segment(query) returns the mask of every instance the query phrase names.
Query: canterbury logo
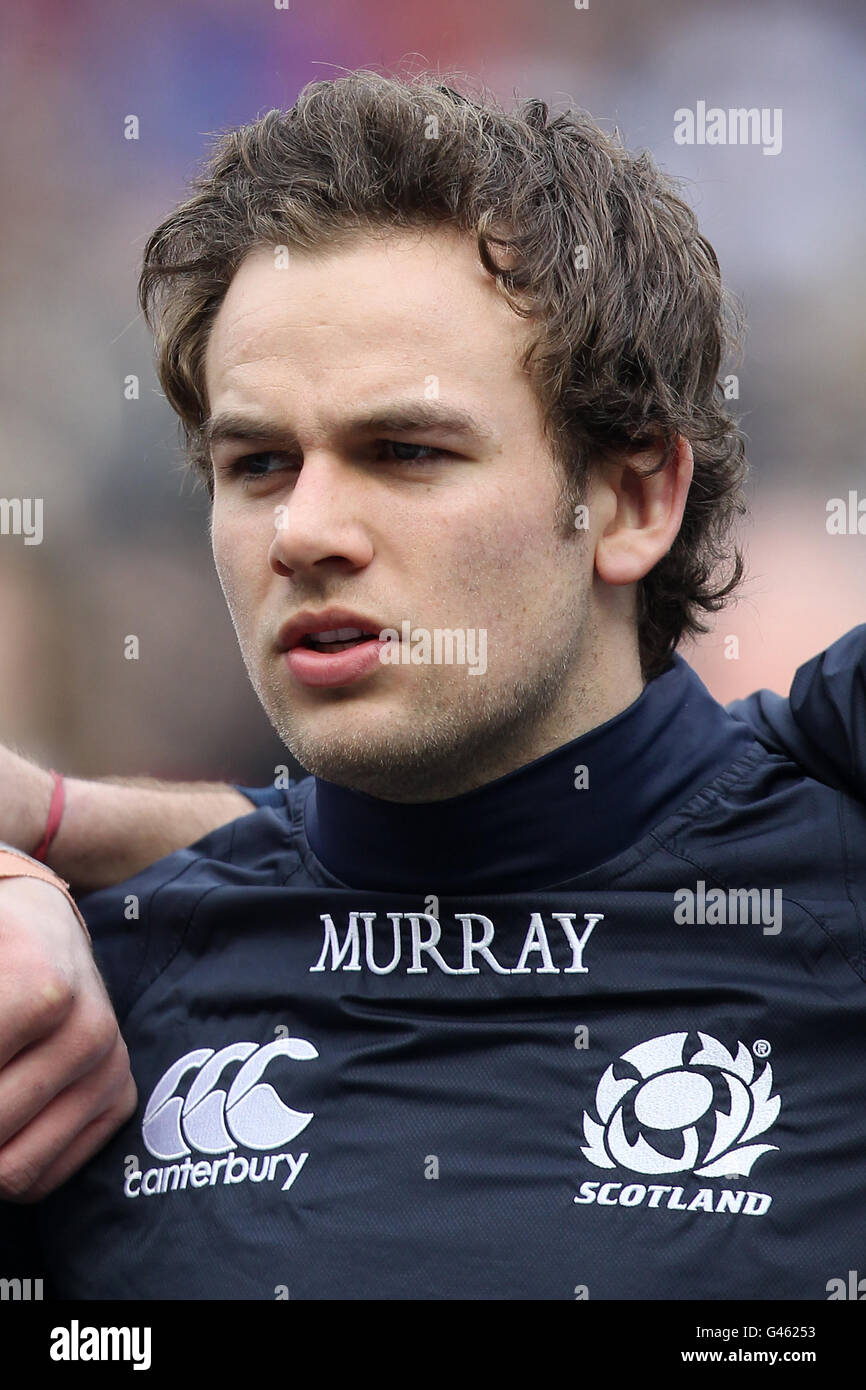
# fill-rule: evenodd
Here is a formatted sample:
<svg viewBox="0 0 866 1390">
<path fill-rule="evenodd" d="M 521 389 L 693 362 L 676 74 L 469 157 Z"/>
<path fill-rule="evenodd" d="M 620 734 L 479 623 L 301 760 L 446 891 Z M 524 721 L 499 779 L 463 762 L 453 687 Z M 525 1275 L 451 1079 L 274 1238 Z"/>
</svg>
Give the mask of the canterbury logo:
<svg viewBox="0 0 866 1390">
<path fill-rule="evenodd" d="M 278 1148 L 295 1138 L 313 1119 L 313 1113 L 299 1112 L 284 1104 L 270 1084 L 261 1080 L 270 1063 L 279 1056 L 302 1062 L 319 1057 L 313 1044 L 301 1038 L 285 1038 L 261 1046 L 252 1042 L 237 1042 L 218 1050 L 202 1048 L 189 1052 L 169 1067 L 153 1090 L 144 1113 L 141 1135 L 148 1150 L 156 1159 L 175 1160 L 196 1151 L 209 1154 L 227 1153 L 239 1146 L 261 1151 Z M 240 1060 L 243 1064 L 226 1090 L 218 1085 L 227 1066 Z M 174 1094 L 179 1082 L 192 1070 L 198 1073 L 184 1097 Z"/>
</svg>

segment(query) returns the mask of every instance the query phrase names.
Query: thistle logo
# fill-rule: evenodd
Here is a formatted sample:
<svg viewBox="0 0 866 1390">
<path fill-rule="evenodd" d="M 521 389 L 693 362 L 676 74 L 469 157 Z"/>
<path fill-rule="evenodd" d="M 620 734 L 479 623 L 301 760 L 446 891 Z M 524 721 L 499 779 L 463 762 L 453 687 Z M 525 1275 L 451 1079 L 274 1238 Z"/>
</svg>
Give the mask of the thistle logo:
<svg viewBox="0 0 866 1390">
<path fill-rule="evenodd" d="M 159 1161 L 185 1160 L 182 1164 L 172 1162 L 170 1167 L 127 1172 L 124 1189 L 127 1196 L 150 1195 L 216 1184 L 223 1168 L 222 1183 L 272 1181 L 282 1160 L 290 1170 L 281 1190 L 289 1188 L 309 1154 L 271 1153 L 261 1159 L 247 1159 L 234 1151 L 240 1146 L 262 1152 L 279 1148 L 301 1134 L 314 1114 L 295 1110 L 285 1104 L 270 1084 L 261 1080 L 266 1070 L 278 1056 L 301 1062 L 319 1057 L 316 1048 L 304 1038 L 285 1038 L 261 1046 L 252 1042 L 232 1043 L 218 1051 L 206 1047 L 189 1052 L 170 1066 L 156 1085 L 147 1104 L 142 1123 L 142 1137 L 149 1152 Z M 230 1064 L 242 1063 L 227 1089 L 217 1084 Z M 184 1097 L 175 1093 L 180 1081 L 191 1071 L 198 1072 Z M 193 1162 L 190 1156 L 194 1150 L 201 1154 L 228 1155 L 213 1162 Z"/>
<path fill-rule="evenodd" d="M 702 1047 L 684 1062 L 687 1032 L 665 1034 L 633 1047 L 603 1073 L 594 1098 L 600 1123 L 584 1112 L 583 1121 L 586 1144 L 581 1153 L 598 1168 L 613 1169 L 618 1165 L 640 1174 L 692 1173 L 703 1178 L 748 1175 L 757 1158 L 777 1145 L 748 1143 L 766 1131 L 777 1118 L 781 1104 L 779 1096 L 772 1097 L 772 1070 L 768 1062 L 757 1078 L 752 1055 L 741 1041 L 735 1057 L 712 1036 L 698 1032 Z M 678 1132 L 678 1142 L 655 1147 L 645 1138 L 644 1129 L 667 1135 Z M 711 1113 L 715 1123 L 711 1137 L 706 1122 L 701 1127 L 710 1142 L 702 1143 L 697 1124 Z M 636 1075 L 617 1076 L 614 1069 L 621 1064 Z M 632 1143 L 627 1136 L 626 1125 L 637 1136 Z M 765 1042 L 755 1046 L 765 1056 Z"/>
<path fill-rule="evenodd" d="M 773 1080 L 769 1063 L 756 1078 L 753 1057 L 741 1041 L 735 1057 L 716 1038 L 698 1032 L 702 1046 L 685 1059 L 687 1032 L 664 1034 L 633 1047 L 607 1068 L 597 1086 L 595 1104 L 599 1121 L 584 1111 L 583 1122 L 586 1144 L 580 1151 L 595 1167 L 608 1170 L 625 1169 L 641 1175 L 686 1174 L 706 1178 L 747 1176 L 757 1159 L 776 1145 L 749 1143 L 772 1125 L 780 1110 L 780 1099 L 771 1095 Z M 738 1214 L 760 1216 L 768 1212 L 773 1200 L 769 1194 L 741 1189 L 704 1187 L 692 1192 L 668 1183 L 582 1181 L 575 1204 Z M 761 1038 L 753 1046 L 754 1054 L 763 1059 L 770 1053 L 770 1044 Z"/>
</svg>

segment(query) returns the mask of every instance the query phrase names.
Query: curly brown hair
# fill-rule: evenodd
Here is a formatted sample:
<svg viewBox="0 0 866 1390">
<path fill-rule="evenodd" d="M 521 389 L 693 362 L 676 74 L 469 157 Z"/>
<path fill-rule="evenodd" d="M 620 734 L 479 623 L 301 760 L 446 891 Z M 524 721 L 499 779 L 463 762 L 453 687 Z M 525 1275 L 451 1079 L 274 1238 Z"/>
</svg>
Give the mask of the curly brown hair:
<svg viewBox="0 0 866 1390">
<path fill-rule="evenodd" d="M 741 346 L 742 316 L 738 303 L 722 285 L 717 257 L 672 179 L 644 152 L 632 154 L 580 109 L 550 116 L 546 102 L 529 98 L 508 114 L 488 92 L 475 99 L 428 71 L 400 77 L 360 69 L 334 80 L 309 83 L 289 111 L 271 110 L 255 122 L 221 134 L 190 195 L 150 236 L 144 252 L 138 299 L 155 338 L 158 377 L 183 427 L 188 461 L 213 494 L 212 468 L 201 434 L 208 415 L 203 361 L 210 327 L 240 262 L 254 247 L 281 245 L 300 251 L 340 245 L 359 232 L 449 223 L 475 238 L 481 262 L 534 335 L 523 362 L 542 409 L 546 437 L 563 479 L 561 520 L 570 525 L 593 463 L 662 446 L 661 468 L 680 434 L 692 444 L 695 467 L 681 528 L 669 551 L 637 586 L 640 660 L 646 680 L 663 671 L 682 636 L 708 630 L 701 614 L 718 610 L 743 576 L 743 557 L 732 537 L 734 518 L 744 512 L 745 439 L 726 407 L 720 373 L 723 358 Z"/>
</svg>

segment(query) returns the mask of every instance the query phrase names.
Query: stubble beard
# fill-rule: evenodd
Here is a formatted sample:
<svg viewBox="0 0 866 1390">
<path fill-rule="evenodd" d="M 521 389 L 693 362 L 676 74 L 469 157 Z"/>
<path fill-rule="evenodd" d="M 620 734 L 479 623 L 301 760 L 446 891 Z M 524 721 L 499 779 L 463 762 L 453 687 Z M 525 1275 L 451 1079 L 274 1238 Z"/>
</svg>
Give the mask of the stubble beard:
<svg viewBox="0 0 866 1390">
<path fill-rule="evenodd" d="M 577 632 L 573 643 L 553 651 L 540 637 L 528 654 L 533 673 L 508 685 L 491 682 L 489 675 L 471 676 L 467 667 L 425 665 L 403 668 L 404 710 L 383 711 L 378 719 L 368 711 L 359 721 L 352 707 L 366 698 L 363 692 L 347 687 L 345 696 L 331 690 L 323 697 L 331 707 L 321 719 L 314 712 L 301 716 L 292 701 L 286 672 L 273 661 L 262 675 L 248 666 L 256 693 L 271 723 L 283 743 L 306 771 L 324 780 L 386 800 L 409 803 L 440 800 L 478 787 L 541 755 L 533 749 L 533 735 L 555 709 L 574 666 L 580 638 Z"/>
</svg>

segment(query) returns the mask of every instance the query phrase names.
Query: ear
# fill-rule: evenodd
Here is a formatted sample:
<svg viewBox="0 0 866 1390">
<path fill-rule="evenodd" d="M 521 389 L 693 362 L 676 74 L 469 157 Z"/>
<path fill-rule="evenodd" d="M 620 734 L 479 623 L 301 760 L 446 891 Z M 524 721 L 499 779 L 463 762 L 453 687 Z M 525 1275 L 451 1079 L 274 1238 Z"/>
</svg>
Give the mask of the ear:
<svg viewBox="0 0 866 1390">
<path fill-rule="evenodd" d="M 652 472 L 665 456 L 663 446 L 631 456 L 628 461 L 602 465 L 595 478 L 604 502 L 604 511 L 608 519 L 596 543 L 595 565 L 599 578 L 612 585 L 632 584 L 643 578 L 670 549 L 679 531 L 695 464 L 691 444 L 682 436 L 677 436 L 662 467 Z"/>
</svg>

